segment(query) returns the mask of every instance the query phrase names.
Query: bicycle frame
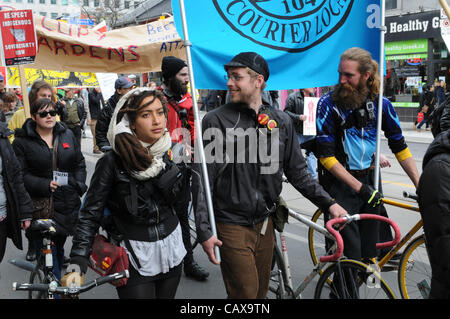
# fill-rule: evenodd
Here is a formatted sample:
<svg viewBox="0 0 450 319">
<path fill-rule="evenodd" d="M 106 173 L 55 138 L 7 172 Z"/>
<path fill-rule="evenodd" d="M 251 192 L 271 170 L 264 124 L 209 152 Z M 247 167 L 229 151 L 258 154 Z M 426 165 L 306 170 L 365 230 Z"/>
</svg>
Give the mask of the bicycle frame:
<svg viewBox="0 0 450 319">
<path fill-rule="evenodd" d="M 281 243 L 282 248 L 282 252 L 287 280 L 287 283 L 289 287 L 294 293 L 294 298 L 300 297 L 301 299 L 301 294 L 315 277 L 320 274 L 320 272 L 329 262 L 319 262 L 311 272 L 311 273 L 306 276 L 301 284 L 297 288 L 295 291 L 293 286 L 288 256 L 286 240 L 284 232 L 280 232 L 279 235 Z M 330 234 L 326 228 L 319 225 L 313 222 L 307 218 L 289 208 L 289 216 L 293 218 L 323 234 L 328 238 L 335 241 L 335 238 Z M 335 242 L 331 250 L 335 250 L 336 246 Z M 282 291 L 283 295 L 286 292 Z M 281 279 L 280 282 L 284 282 Z M 282 288 L 284 290 L 283 285 Z"/>
<path fill-rule="evenodd" d="M 394 255 L 398 253 L 398 252 L 419 230 L 424 225 L 421 218 L 411 229 L 400 241 L 397 245 L 392 248 L 378 263 L 378 265 L 381 269 Z M 381 200 L 386 204 L 406 209 L 413 211 L 420 212 L 419 208 L 412 205 L 399 202 L 385 198 Z"/>
<path fill-rule="evenodd" d="M 290 209 L 289 210 L 289 216 L 295 219 L 321 233 L 334 242 L 330 250 L 335 252 L 331 255 L 324 256 L 320 258 L 318 263 L 314 268 L 310 274 L 305 277 L 303 281 L 294 292 L 287 253 L 286 241 L 283 232 L 279 233 L 281 241 L 283 253 L 282 258 L 284 262 L 284 271 L 286 275 L 287 284 L 293 294 L 294 298 L 301 297 L 301 294 L 309 284 L 317 275 L 321 276 L 321 270 L 329 263 L 336 263 L 340 267 L 340 261 L 345 259 L 341 259 L 343 251 L 343 241 L 338 231 L 332 225 L 344 224 L 362 219 L 375 219 L 384 221 L 389 223 L 395 232 L 395 236 L 393 240 L 388 242 L 377 243 L 377 248 L 379 249 L 390 246 L 397 245 L 400 239 L 400 231 L 397 225 L 386 217 L 369 214 L 358 214 L 341 218 L 333 219 L 327 222 L 326 228 L 323 227 L 311 221 L 300 214 Z M 281 270 L 278 274 L 280 282 L 281 295 L 284 296 L 286 292 L 283 285 L 283 279 L 281 276 Z M 371 272 L 379 273 L 378 269 L 371 269 Z M 383 285 L 391 291 L 383 280 Z M 389 293 L 395 298 L 393 292 Z M 353 261 L 358 263 L 358 261 Z"/>
</svg>

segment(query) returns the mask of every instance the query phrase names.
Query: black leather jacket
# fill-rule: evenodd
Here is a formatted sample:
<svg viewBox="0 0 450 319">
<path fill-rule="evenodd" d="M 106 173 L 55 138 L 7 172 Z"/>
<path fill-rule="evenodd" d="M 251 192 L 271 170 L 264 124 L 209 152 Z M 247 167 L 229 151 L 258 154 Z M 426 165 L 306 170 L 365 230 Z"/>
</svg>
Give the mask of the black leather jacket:
<svg viewBox="0 0 450 319">
<path fill-rule="evenodd" d="M 159 177 L 167 171 L 168 167 L 176 164 L 165 159 L 167 165 L 165 170 L 156 177 L 146 181 L 139 181 L 131 176 L 125 169 L 119 156 L 111 150 L 98 160 L 86 197 L 84 206 L 80 213 L 70 256 L 80 256 L 88 259 L 95 234 L 100 226 L 105 224 L 104 215 L 105 206 L 111 211 L 111 221 L 106 223 L 106 227 L 109 233 L 128 239 L 142 241 L 156 241 L 164 238 L 174 231 L 178 223 L 178 219 L 169 202 L 176 202 L 177 192 L 173 191 L 173 201 L 167 200 L 156 185 Z"/>
<path fill-rule="evenodd" d="M 304 113 L 304 96 L 301 90 L 294 92 L 289 95 L 286 101 L 286 105 L 284 111 L 286 113 L 290 116 L 294 124 L 295 129 L 298 134 L 303 134 L 303 123 L 300 119 L 299 116 Z"/>
</svg>

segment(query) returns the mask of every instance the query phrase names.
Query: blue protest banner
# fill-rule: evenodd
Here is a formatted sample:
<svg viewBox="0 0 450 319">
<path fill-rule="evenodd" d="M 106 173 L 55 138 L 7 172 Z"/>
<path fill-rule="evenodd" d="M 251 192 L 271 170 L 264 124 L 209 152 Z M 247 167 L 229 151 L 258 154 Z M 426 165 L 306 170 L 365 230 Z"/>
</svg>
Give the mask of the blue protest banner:
<svg viewBox="0 0 450 319">
<path fill-rule="evenodd" d="M 360 47 L 369 51 L 375 60 L 379 61 L 380 39 L 380 32 L 379 28 L 381 19 L 380 0 L 194 0 L 187 0 L 185 4 L 189 39 L 192 44 L 192 61 L 197 89 L 226 89 L 223 65 L 239 52 L 252 51 L 259 53 L 268 61 L 271 75 L 266 85 L 269 90 L 290 89 L 334 85 L 338 79 L 337 71 L 340 54 L 350 47 Z M 183 31 L 178 0 L 172 0 L 172 8 L 178 33 L 183 39 Z"/>
</svg>

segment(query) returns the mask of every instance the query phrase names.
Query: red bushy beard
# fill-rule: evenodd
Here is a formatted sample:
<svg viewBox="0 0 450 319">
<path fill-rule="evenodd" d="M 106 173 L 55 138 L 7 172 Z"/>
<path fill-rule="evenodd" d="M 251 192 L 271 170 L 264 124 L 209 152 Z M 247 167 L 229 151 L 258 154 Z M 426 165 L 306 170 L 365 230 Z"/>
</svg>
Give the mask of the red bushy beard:
<svg viewBox="0 0 450 319">
<path fill-rule="evenodd" d="M 360 107 L 364 103 L 365 103 L 368 96 L 369 91 L 364 80 L 360 79 L 359 84 L 355 87 L 347 83 L 341 83 L 336 86 L 334 91 L 332 94 L 332 99 L 335 104 L 342 108 L 347 109 L 355 109 Z"/>
</svg>

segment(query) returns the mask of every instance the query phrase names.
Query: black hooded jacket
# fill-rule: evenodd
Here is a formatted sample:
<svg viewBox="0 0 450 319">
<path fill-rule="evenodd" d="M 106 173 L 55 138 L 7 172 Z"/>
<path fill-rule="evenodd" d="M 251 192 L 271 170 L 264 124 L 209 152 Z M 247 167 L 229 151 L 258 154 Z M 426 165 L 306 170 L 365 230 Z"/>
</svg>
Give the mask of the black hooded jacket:
<svg viewBox="0 0 450 319">
<path fill-rule="evenodd" d="M 88 188 L 85 183 L 87 175 L 85 161 L 78 142 L 72 132 L 64 123 L 56 122 L 53 132 L 53 137 L 59 136 L 59 141 L 57 151 L 57 169 L 62 172 L 68 172 L 68 185 L 58 187 L 53 194 L 54 204 L 54 219 L 58 226 L 58 230 L 62 233 L 67 234 L 71 234 L 73 230 L 81 203 L 80 198 Z M 15 130 L 15 139 L 13 143 L 14 150 L 23 170 L 24 182 L 26 189 L 32 198 L 51 197 L 50 183 L 53 178 L 52 153 L 46 142 L 42 139 L 36 131 L 36 123 L 31 119 L 27 119 L 22 128 Z"/>
<path fill-rule="evenodd" d="M 33 210 L 33 206 L 29 195 L 24 186 L 22 170 L 9 141 L 8 136 L 13 132 L 8 129 L 6 123 L 0 123 L 0 153 L 2 165 L 2 172 L 3 182 L 6 194 L 7 202 L 7 225 L 8 235 L 18 249 L 23 249 L 22 244 L 22 239 L 20 221 L 24 220 L 31 219 Z"/>
<path fill-rule="evenodd" d="M 450 129 L 437 135 L 435 139 L 430 145 L 423 159 L 423 171 L 419 181 L 419 185 L 417 191 L 419 198 L 419 205 L 424 225 L 424 230 L 427 241 L 427 247 L 430 253 L 430 262 L 432 269 L 431 295 L 436 298 L 450 298 L 450 192 Z"/>
</svg>

